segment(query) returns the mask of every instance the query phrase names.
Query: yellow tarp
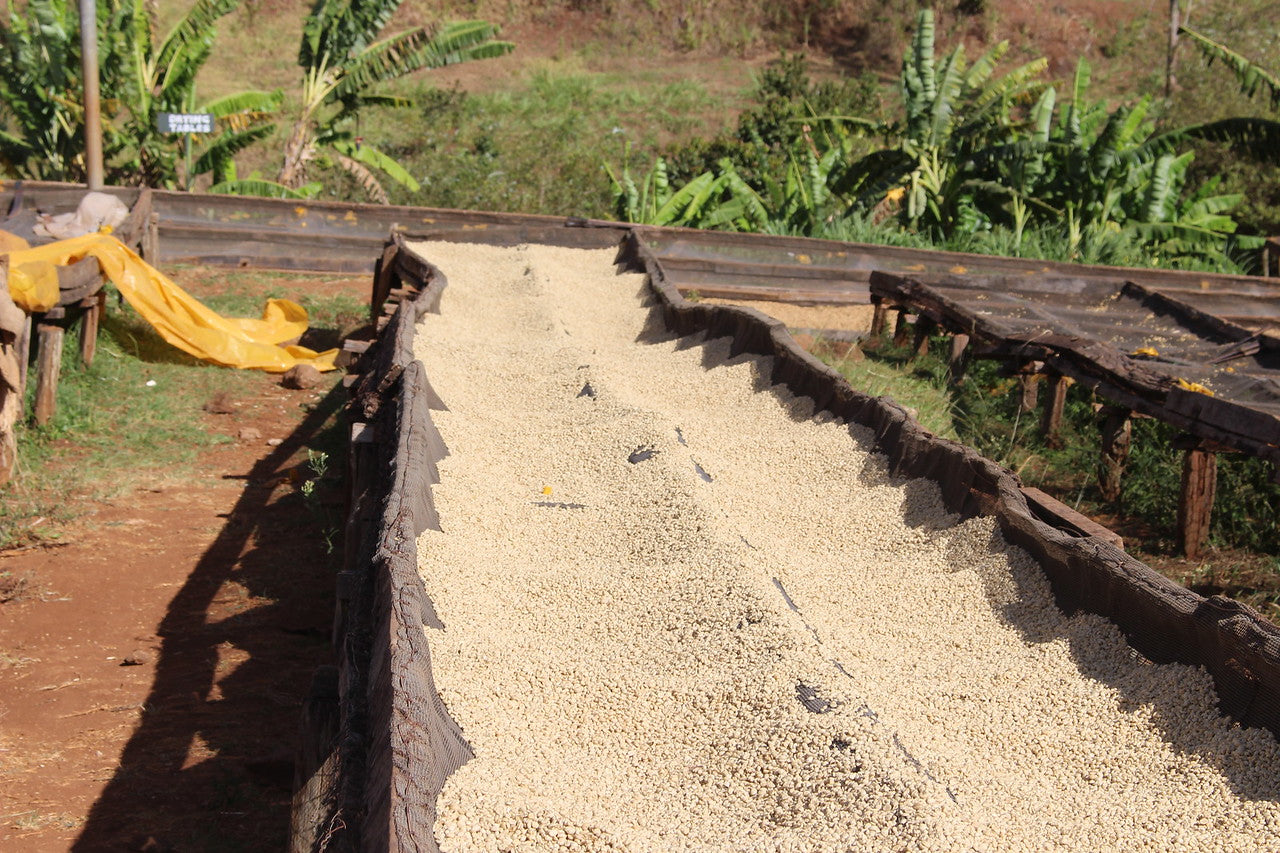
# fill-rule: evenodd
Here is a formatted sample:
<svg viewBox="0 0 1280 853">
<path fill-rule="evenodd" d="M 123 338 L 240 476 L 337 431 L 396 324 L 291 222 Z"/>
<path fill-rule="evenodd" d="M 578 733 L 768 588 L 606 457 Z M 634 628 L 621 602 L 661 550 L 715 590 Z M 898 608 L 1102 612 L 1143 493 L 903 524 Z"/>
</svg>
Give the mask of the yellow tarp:
<svg viewBox="0 0 1280 853">
<path fill-rule="evenodd" d="M 300 364 L 309 364 L 324 372 L 334 368 L 335 349 L 319 353 L 301 346 L 279 346 L 285 341 L 298 338 L 307 328 L 307 311 L 296 303 L 285 299 L 269 299 L 261 319 L 223 317 L 200 303 L 119 241 L 107 234 L 91 234 L 36 247 L 9 252 L 9 290 L 14 302 L 28 312 L 46 311 L 58 303 L 57 266 L 69 265 L 89 255 L 96 258 L 104 274 L 136 311 L 146 319 L 168 343 L 198 358 L 226 366 L 282 372 Z"/>
</svg>

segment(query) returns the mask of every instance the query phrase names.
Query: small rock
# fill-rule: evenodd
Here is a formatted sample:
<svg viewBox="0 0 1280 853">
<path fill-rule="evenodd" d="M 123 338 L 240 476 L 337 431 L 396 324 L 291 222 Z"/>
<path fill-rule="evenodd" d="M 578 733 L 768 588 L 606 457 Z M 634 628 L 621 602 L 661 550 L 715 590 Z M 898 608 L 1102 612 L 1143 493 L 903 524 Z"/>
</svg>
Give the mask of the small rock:
<svg viewBox="0 0 1280 853">
<path fill-rule="evenodd" d="M 226 392 L 220 392 L 217 393 L 208 401 L 202 407 L 204 411 L 213 414 L 233 414 L 238 410 Z"/>
<path fill-rule="evenodd" d="M 281 445 L 283 443 L 283 439 L 277 438 L 272 438 L 267 440 L 266 444 L 273 447 Z"/>
<path fill-rule="evenodd" d="M 239 440 L 257 440 L 262 438 L 262 434 L 260 430 L 252 427 L 247 427 L 239 430 L 238 434 Z"/>
<path fill-rule="evenodd" d="M 280 383 L 283 387 L 298 390 L 310 389 L 318 385 L 322 378 L 320 371 L 310 364 L 299 364 L 284 373 Z"/>
<path fill-rule="evenodd" d="M 122 659 L 120 665 L 123 666 L 135 666 L 147 664 L 152 661 L 152 653 L 146 650 L 138 649 L 131 652 Z"/>
</svg>

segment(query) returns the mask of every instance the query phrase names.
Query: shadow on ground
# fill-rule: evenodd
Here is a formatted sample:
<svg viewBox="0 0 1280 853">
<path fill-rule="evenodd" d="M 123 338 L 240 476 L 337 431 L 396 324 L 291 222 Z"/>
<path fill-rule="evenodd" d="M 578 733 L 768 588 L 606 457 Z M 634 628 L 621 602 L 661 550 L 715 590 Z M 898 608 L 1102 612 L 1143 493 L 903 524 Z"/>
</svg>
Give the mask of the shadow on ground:
<svg viewBox="0 0 1280 853">
<path fill-rule="evenodd" d="M 219 533 L 169 604 L 158 632 L 161 641 L 153 685 L 139 726 L 124 748 L 118 769 L 92 810 L 73 850 L 225 851 L 282 849 L 287 839 L 294 753 L 301 705 L 316 666 L 330 662 L 328 636 L 333 604 L 333 560 L 328 546 L 341 553 L 340 543 L 327 543 L 317 522 L 315 501 L 305 502 L 296 488 L 283 489 L 301 451 L 324 440 L 345 393 L 335 386 L 291 434 L 244 475 L 244 488 Z M 327 510 L 337 518 L 340 506 Z"/>
</svg>

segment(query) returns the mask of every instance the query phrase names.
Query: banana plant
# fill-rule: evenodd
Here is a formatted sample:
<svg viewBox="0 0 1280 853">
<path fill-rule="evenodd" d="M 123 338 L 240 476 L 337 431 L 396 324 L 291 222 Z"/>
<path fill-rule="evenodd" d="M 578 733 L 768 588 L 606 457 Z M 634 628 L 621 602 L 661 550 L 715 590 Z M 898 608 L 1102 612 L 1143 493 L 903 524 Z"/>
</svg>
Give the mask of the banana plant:
<svg viewBox="0 0 1280 853">
<path fill-rule="evenodd" d="M 631 174 L 627 160 L 617 172 L 605 165 L 613 189 L 615 213 L 621 220 L 645 224 L 787 234 L 813 234 L 836 213 L 830 188 L 830 173 L 839 161 L 841 150 L 836 147 L 819 156 L 815 147 L 809 147 L 799 154 L 792 150 L 788 167 L 780 180 L 766 173 L 763 188 L 757 189 L 747 182 L 729 158 L 721 158 L 714 169 L 702 173 L 676 189 L 670 185 L 665 160 L 659 156 L 638 184 Z"/>
<path fill-rule="evenodd" d="M 234 154 L 272 132 L 267 120 L 281 102 L 280 92 L 244 92 L 203 103 L 196 98 L 195 78 L 212 53 L 218 20 L 239 6 L 241 0 L 197 0 L 173 28 L 161 37 L 145 0 L 102 0 L 97 4 L 104 161 L 109 182 L 174 187 L 207 170 L 224 176 L 234 169 Z M 21 9 L 11 5 L 7 23 L 0 25 L 0 115 L 12 130 L 0 132 L 0 155 L 7 170 L 22 177 L 77 181 L 85 179 L 83 85 L 80 77 L 79 22 L 76 5 L 66 0 L 32 0 Z M 157 114 L 164 111 L 213 113 L 217 120 L 217 133 L 197 147 L 189 139 L 160 134 L 156 124 Z"/>
<path fill-rule="evenodd" d="M 1215 61 L 1220 61 L 1232 71 L 1238 80 L 1242 93 L 1251 98 L 1261 91 L 1266 95 L 1273 110 L 1280 109 L 1280 76 L 1257 64 L 1219 42 L 1197 31 L 1181 26 L 1178 33 L 1190 38 L 1210 65 Z"/>
<path fill-rule="evenodd" d="M 666 226 L 709 227 L 710 214 L 714 212 L 723 193 L 726 181 L 707 171 L 695 177 L 678 189 L 673 190 L 670 184 L 665 158 L 657 157 L 649 171 L 644 174 L 638 185 L 630 170 L 630 143 L 626 144 L 622 166 L 616 173 L 606 164 L 604 168 L 613 188 L 615 213 L 621 221 Z"/>
<path fill-rule="evenodd" d="M 1217 181 L 1188 196 L 1186 182 L 1193 154 L 1177 148 L 1192 138 L 1214 138 L 1265 145 L 1274 138 L 1270 124 L 1232 120 L 1156 133 L 1151 114 L 1152 102 L 1149 97 L 1111 110 L 1087 97 L 1091 68 L 1081 59 L 1073 78 L 1070 96 L 1052 130 L 1048 127 L 1056 98 L 1049 89 L 1032 113 L 1033 135 L 993 151 L 975 163 L 979 172 L 996 163 L 999 172 L 983 186 L 1004 186 L 1013 203 L 1015 235 L 1028 223 L 1052 227 L 1061 225 L 1072 257 L 1098 259 L 1108 257 L 1113 246 L 1139 244 L 1151 253 L 1221 260 L 1230 247 L 1247 248 L 1255 242 L 1251 237 L 1233 236 L 1236 223 L 1225 213 L 1241 201 L 1238 195 L 1216 193 Z"/>
<path fill-rule="evenodd" d="M 5 171 L 12 175 L 37 179 L 83 181 L 85 175 L 84 150 L 83 86 L 80 77 L 79 17 L 76 4 L 67 0 L 33 0 L 22 8 L 9 3 L 6 20 L 0 23 L 0 157 Z M 103 127 L 103 157 L 112 158 L 125 142 L 108 114 Z M 111 92 L 118 66 L 107 54 L 102 69 L 102 90 Z M 98 6 L 99 29 L 112 14 L 107 7 Z"/>
<path fill-rule="evenodd" d="M 130 158 L 116 167 L 121 176 L 152 186 L 174 187 L 181 181 L 189 190 L 195 176 L 209 172 L 217 184 L 234 176 L 236 153 L 270 135 L 276 127 L 269 120 L 284 100 L 281 92 L 245 91 L 201 103 L 196 97 L 196 76 L 211 56 L 216 36 L 216 22 L 240 6 L 241 0 L 198 0 L 166 34 L 160 34 L 145 0 L 119 0 L 110 4 L 111 16 L 103 36 L 108 52 L 120 66 L 118 104 L 126 108 L 123 128 L 131 142 Z M 192 135 L 177 136 L 161 134 L 156 123 L 161 112 L 200 112 L 215 115 L 216 133 L 196 147 Z"/>
<path fill-rule="evenodd" d="M 912 230 L 933 230 L 945 236 L 960 228 L 971 228 L 986 217 L 975 215 L 974 192 L 981 189 L 982 176 L 973 174 L 970 164 L 985 151 L 1014 142 L 1022 132 L 1023 120 L 1015 114 L 1015 106 L 1037 102 L 1047 87 L 1037 79 L 1047 67 L 1046 59 L 1033 60 L 996 78 L 995 72 L 1010 45 L 1002 41 L 968 64 L 961 45 L 937 59 L 933 11 L 925 9 L 918 14 L 913 39 L 903 59 L 900 83 L 904 114 L 901 121 L 882 123 L 851 121 L 849 125 L 885 138 L 889 144 L 842 169 L 833 188 L 853 199 L 855 209 L 868 210 L 881 202 L 888 192 L 902 191 L 902 223 Z"/>
<path fill-rule="evenodd" d="M 397 161 L 363 140 L 350 129 L 361 109 L 367 106 L 409 106 L 408 100 L 371 91 L 379 85 L 422 69 L 465 61 L 496 57 L 512 51 L 514 44 L 496 40 L 497 28 L 484 21 L 451 22 L 435 27 L 419 27 L 378 41 L 378 37 L 400 5 L 402 0 L 316 0 L 304 24 L 297 61 L 304 71 L 300 111 L 287 140 L 278 183 L 291 189 L 304 185 L 311 164 L 340 168 L 355 178 L 372 198 L 385 203 L 388 199 L 380 174 L 416 192 L 418 183 Z"/>
</svg>

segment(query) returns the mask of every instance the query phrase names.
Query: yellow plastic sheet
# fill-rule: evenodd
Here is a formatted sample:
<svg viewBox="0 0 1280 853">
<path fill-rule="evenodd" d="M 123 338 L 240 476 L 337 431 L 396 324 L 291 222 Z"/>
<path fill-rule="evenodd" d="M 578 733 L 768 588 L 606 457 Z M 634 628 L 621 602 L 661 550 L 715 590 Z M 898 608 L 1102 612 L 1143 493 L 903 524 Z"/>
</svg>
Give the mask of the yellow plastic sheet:
<svg viewBox="0 0 1280 853">
<path fill-rule="evenodd" d="M 56 268 L 46 260 L 34 259 L 22 261 L 19 252 L 30 249 L 25 239 L 6 232 L 0 232 L 0 253 L 10 254 L 9 289 L 13 302 L 27 313 L 47 311 L 59 302 L 59 289 Z"/>
<path fill-rule="evenodd" d="M 93 234 L 10 252 L 9 289 L 14 302 L 29 312 L 48 310 L 58 303 L 57 266 L 69 265 L 89 255 L 96 258 L 104 274 L 136 311 L 146 319 L 168 343 L 198 358 L 225 366 L 282 372 L 300 364 L 309 364 L 321 371 L 333 370 L 337 349 L 319 353 L 299 345 L 281 346 L 283 342 L 300 337 L 307 327 L 307 311 L 296 303 L 285 299 L 269 299 L 260 319 L 223 317 L 199 302 L 113 237 L 105 234 Z"/>
<path fill-rule="evenodd" d="M 29 248 L 28 242 L 24 239 L 7 231 L 0 230 L 0 253 L 7 253 L 16 250 Z"/>
</svg>

